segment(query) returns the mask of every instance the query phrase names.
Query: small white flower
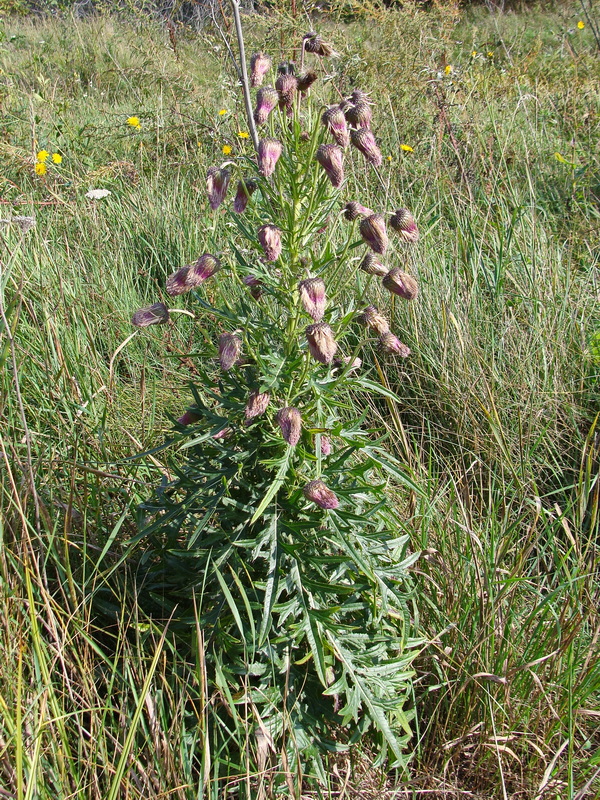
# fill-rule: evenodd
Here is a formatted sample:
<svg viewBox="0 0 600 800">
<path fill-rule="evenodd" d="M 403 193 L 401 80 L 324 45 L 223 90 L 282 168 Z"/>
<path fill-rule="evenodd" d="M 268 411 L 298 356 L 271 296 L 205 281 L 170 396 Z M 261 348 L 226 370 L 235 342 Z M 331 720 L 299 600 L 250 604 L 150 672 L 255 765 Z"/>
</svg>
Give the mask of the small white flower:
<svg viewBox="0 0 600 800">
<path fill-rule="evenodd" d="M 102 199 L 112 194 L 110 190 L 104 189 L 92 189 L 86 193 L 85 197 L 94 200 Z"/>
</svg>

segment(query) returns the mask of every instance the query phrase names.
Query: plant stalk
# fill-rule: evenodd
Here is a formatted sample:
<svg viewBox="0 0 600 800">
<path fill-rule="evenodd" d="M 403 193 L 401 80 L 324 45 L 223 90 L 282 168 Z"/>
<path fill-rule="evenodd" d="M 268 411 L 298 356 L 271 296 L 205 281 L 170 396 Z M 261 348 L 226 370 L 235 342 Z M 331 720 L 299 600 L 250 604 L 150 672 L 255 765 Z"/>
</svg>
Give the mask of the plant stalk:
<svg viewBox="0 0 600 800">
<path fill-rule="evenodd" d="M 234 18 L 240 58 L 241 80 L 244 100 L 250 135 L 255 149 L 258 153 L 258 147 L 259 141 L 253 115 L 245 55 L 245 49 L 238 0 L 231 0 Z"/>
</svg>

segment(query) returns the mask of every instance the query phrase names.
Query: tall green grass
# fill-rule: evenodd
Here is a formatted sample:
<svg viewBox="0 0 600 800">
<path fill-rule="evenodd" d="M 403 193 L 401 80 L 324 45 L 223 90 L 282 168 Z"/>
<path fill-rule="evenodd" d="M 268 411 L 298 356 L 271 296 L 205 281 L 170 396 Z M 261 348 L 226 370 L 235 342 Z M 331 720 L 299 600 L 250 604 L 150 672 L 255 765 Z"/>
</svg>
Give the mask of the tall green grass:
<svg viewBox="0 0 600 800">
<path fill-rule="evenodd" d="M 402 783 L 369 772 L 368 750 L 338 758 L 328 787 L 305 784 L 304 791 L 346 795 L 383 785 L 398 796 L 461 797 L 594 797 L 600 790 L 598 616 L 598 343 L 599 102 L 594 45 L 589 29 L 579 31 L 573 5 L 502 16 L 477 11 L 463 17 L 447 9 L 372 10 L 377 19 L 334 25 L 328 32 L 341 54 L 338 71 L 348 90 L 358 84 L 378 95 L 377 132 L 385 157 L 380 183 L 357 169 L 349 178 L 361 203 L 410 207 L 419 220 L 423 240 L 412 264 L 423 288 L 414 310 L 396 306 L 394 328 L 403 331 L 413 354 L 400 370 L 381 374 L 404 403 L 373 402 L 371 419 L 389 433 L 389 447 L 409 465 L 426 499 L 397 496 L 398 523 L 422 554 L 414 570 L 416 619 L 427 642 L 418 660 L 413 775 Z M 193 374 L 194 341 L 204 333 L 184 315 L 164 333 L 130 337 L 130 313 L 156 297 L 166 275 L 202 251 L 209 235 L 203 174 L 228 142 L 240 153 L 244 120 L 222 41 L 215 33 L 176 29 L 175 52 L 167 30 L 154 23 L 98 17 L 90 19 L 4 20 L 0 28 L 1 216 L 35 213 L 38 226 L 25 236 L 11 226 L 0 231 L 2 304 L 11 334 L 0 324 L 0 420 L 2 664 L 0 671 L 0 797 L 212 797 L 269 791 L 274 775 L 249 771 L 265 757 L 244 727 L 244 713 L 222 687 L 206 686 L 202 630 L 184 650 L 166 620 L 153 620 L 137 602 L 136 505 L 173 465 L 168 451 L 137 460 L 135 455 L 158 445 L 188 401 L 186 382 Z M 301 22 L 285 11 L 268 18 L 249 16 L 244 20 L 251 43 L 277 53 L 286 51 Z M 246 763 L 232 763 L 227 752 L 213 752 L 209 734 L 214 704 L 229 708 Z M 42 180 L 33 174 L 34 154 L 42 148 L 62 153 L 64 162 Z M 109 188 L 111 196 L 94 202 L 84 197 L 89 188 Z M 301 795 L 298 775 L 286 776 L 291 797 Z M 132 114 L 143 122 L 139 133 L 125 125 Z"/>
</svg>

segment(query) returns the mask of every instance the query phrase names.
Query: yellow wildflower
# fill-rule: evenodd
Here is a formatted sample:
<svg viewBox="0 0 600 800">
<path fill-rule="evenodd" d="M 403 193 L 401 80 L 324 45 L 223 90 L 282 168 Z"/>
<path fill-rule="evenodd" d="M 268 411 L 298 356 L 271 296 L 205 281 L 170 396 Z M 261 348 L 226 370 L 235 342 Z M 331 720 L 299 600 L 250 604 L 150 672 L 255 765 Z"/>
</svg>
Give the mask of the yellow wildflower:
<svg viewBox="0 0 600 800">
<path fill-rule="evenodd" d="M 446 75 L 449 75 L 453 70 L 453 66 L 451 65 L 446 65 L 445 70 L 444 70 Z"/>
<path fill-rule="evenodd" d="M 127 124 L 133 128 L 138 130 L 141 129 L 141 124 L 139 118 L 136 116 L 131 116 L 126 120 Z"/>
<path fill-rule="evenodd" d="M 473 58 L 477 56 L 477 51 L 475 50 L 473 50 L 471 54 L 471 55 Z"/>
<path fill-rule="evenodd" d="M 390 163 L 392 161 L 392 157 L 390 154 L 387 158 L 387 159 Z"/>
<path fill-rule="evenodd" d="M 35 173 L 40 176 L 41 176 L 45 175 L 47 171 L 47 167 L 45 163 L 42 161 L 38 161 L 35 165 L 34 170 L 35 168 Z"/>
<path fill-rule="evenodd" d="M 414 152 L 412 147 L 409 145 L 405 144 L 401 144 L 400 146 L 401 150 L 405 151 L 406 152 Z"/>
<path fill-rule="evenodd" d="M 63 159 L 61 155 L 56 152 L 52 154 L 52 162 L 57 165 L 61 164 Z"/>
<path fill-rule="evenodd" d="M 494 56 L 494 52 L 492 51 L 488 51 L 487 55 L 490 59 L 491 58 Z"/>
<path fill-rule="evenodd" d="M 218 111 L 219 116 L 223 116 L 227 114 L 228 113 L 227 109 L 222 109 Z"/>
<path fill-rule="evenodd" d="M 42 163 L 46 161 L 49 158 L 50 154 L 47 150 L 42 150 L 38 152 L 36 157 L 38 162 Z"/>
<path fill-rule="evenodd" d="M 238 133 L 238 137 L 242 139 L 248 139 L 249 137 L 249 132 L 245 131 L 239 131 Z"/>
<path fill-rule="evenodd" d="M 222 149 L 222 153 L 227 156 L 228 155 L 230 155 L 232 151 L 232 147 L 231 146 L 226 144 L 227 145 L 223 145 Z"/>
<path fill-rule="evenodd" d="M 583 30 L 585 27 L 585 23 L 581 20 L 577 22 L 577 27 L 579 30 Z"/>
</svg>

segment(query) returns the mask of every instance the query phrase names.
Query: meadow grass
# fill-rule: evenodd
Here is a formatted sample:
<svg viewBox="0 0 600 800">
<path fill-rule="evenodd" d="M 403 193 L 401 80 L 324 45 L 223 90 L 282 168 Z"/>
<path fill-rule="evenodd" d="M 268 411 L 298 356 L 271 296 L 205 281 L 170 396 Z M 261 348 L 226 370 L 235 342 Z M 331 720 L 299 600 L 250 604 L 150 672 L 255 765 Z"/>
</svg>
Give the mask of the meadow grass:
<svg viewBox="0 0 600 800">
<path fill-rule="evenodd" d="M 411 263 L 422 288 L 415 306 L 394 306 L 394 325 L 413 352 L 409 360 L 380 374 L 403 404 L 355 397 L 417 480 L 422 497 L 391 487 L 399 524 L 422 555 L 414 569 L 416 622 L 426 641 L 416 665 L 414 754 L 410 776 L 371 771 L 368 745 L 336 760 L 329 787 L 288 774 L 289 796 L 323 796 L 592 798 L 600 791 L 598 615 L 598 383 L 600 320 L 598 297 L 600 170 L 598 162 L 599 98 L 595 44 L 588 28 L 579 31 L 572 4 L 494 16 L 482 10 L 353 8 L 321 21 L 340 52 L 338 80 L 344 90 L 360 85 L 378 99 L 376 132 L 385 158 L 379 182 L 355 160 L 348 179 L 357 199 L 369 207 L 407 206 L 419 220 L 423 240 Z M 12 225 L 0 230 L 2 253 L 0 594 L 4 659 L 0 669 L 0 797 L 35 798 L 208 797 L 253 796 L 273 778 L 250 774 L 259 757 L 235 701 L 206 684 L 201 629 L 188 647 L 136 600 L 143 543 L 135 544 L 137 505 L 172 468 L 175 456 L 156 449 L 190 399 L 186 383 L 194 379 L 193 342 L 211 332 L 179 314 L 174 326 L 129 338 L 131 312 L 158 299 L 166 276 L 216 242 L 204 190 L 204 169 L 221 158 L 224 143 L 250 155 L 241 104 L 222 41 L 215 32 L 176 28 L 174 46 L 167 29 L 145 18 L 4 19 L 0 29 L 1 217 L 34 213 L 38 225 L 25 235 Z M 283 56 L 299 36 L 299 20 L 282 10 L 244 18 L 249 43 Z M 212 750 L 209 696 L 237 717 L 235 749 Z M 35 154 L 43 148 L 64 155 L 43 177 L 34 174 Z M 84 197 L 90 188 L 108 188 L 112 195 L 96 201 Z M 212 292 L 228 292 L 227 282 L 215 282 Z M 140 118 L 139 131 L 126 124 L 129 116 Z"/>
</svg>

